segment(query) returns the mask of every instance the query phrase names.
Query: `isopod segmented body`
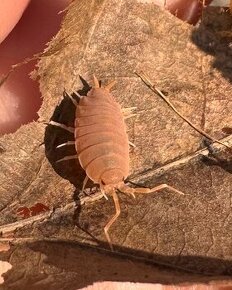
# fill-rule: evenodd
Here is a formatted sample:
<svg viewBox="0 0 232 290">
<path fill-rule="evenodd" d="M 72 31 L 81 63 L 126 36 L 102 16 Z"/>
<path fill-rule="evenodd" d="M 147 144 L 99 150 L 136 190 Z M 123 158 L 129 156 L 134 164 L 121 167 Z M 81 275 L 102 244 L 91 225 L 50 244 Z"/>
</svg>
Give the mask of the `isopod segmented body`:
<svg viewBox="0 0 232 290">
<path fill-rule="evenodd" d="M 95 183 L 99 184 L 102 188 L 106 185 L 113 185 L 123 181 L 129 175 L 129 142 L 123 115 L 120 105 L 114 100 L 108 88 L 104 88 L 98 87 L 98 81 L 93 89 L 91 89 L 87 96 L 82 97 L 79 102 L 76 109 L 75 130 L 75 146 L 80 164 L 85 171 L 87 176 Z"/>
<path fill-rule="evenodd" d="M 76 107 L 76 116 L 74 129 L 50 120 L 50 124 L 60 127 L 74 133 L 75 137 L 75 141 L 69 141 L 56 147 L 67 145 L 75 145 L 77 155 L 71 156 L 67 156 L 57 161 L 73 159 L 78 159 L 81 166 L 86 172 L 86 177 L 83 183 L 83 189 L 84 189 L 88 179 L 99 185 L 102 192 L 105 196 L 109 195 L 113 197 L 116 211 L 115 215 L 109 221 L 104 228 L 105 234 L 112 250 L 111 240 L 109 236 L 108 231 L 111 226 L 116 220 L 120 214 L 120 207 L 117 192 L 118 191 L 131 195 L 135 197 L 134 193 L 148 193 L 158 191 L 167 188 L 182 195 L 183 193 L 166 184 L 162 184 L 153 188 L 132 188 L 126 185 L 123 181 L 129 176 L 129 144 L 130 144 L 126 130 L 125 119 L 135 115 L 131 113 L 135 107 L 123 109 L 115 100 L 110 92 L 110 90 L 114 83 L 110 83 L 105 87 L 100 87 L 98 80 L 94 76 L 94 87 L 88 92 L 87 96 L 81 96 L 75 93 L 80 99 L 78 103 L 71 95 L 66 94 L 73 102 Z"/>
</svg>

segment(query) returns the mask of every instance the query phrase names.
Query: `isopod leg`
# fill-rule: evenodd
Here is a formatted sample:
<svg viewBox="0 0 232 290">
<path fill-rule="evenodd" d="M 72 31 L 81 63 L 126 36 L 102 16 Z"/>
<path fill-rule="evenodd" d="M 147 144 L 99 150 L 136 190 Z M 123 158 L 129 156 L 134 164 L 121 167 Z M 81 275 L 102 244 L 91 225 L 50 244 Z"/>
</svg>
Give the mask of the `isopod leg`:
<svg viewBox="0 0 232 290">
<path fill-rule="evenodd" d="M 137 115 L 138 114 L 129 114 L 131 115 L 126 115 L 124 116 L 124 120 L 128 119 Z"/>
<path fill-rule="evenodd" d="M 67 126 L 63 124 L 57 123 L 59 122 L 51 121 L 47 124 L 62 128 L 63 129 L 69 132 L 74 133 L 75 129 L 72 127 Z"/>
<path fill-rule="evenodd" d="M 123 115 L 125 120 L 132 117 L 136 116 L 138 114 L 133 114 L 133 111 L 138 107 L 131 107 L 129 108 L 123 108 L 122 111 Z"/>
<path fill-rule="evenodd" d="M 100 86 L 99 82 L 95 75 L 93 75 L 94 88 L 99 88 Z"/>
<path fill-rule="evenodd" d="M 56 161 L 57 163 L 60 162 L 69 160 L 78 159 L 78 156 L 76 155 L 70 155 L 72 156 L 67 156 L 63 158 Z"/>
<path fill-rule="evenodd" d="M 161 184 L 161 185 L 154 187 L 150 189 L 149 188 L 149 192 L 156 192 L 162 190 L 166 188 L 178 194 L 184 195 L 184 193 L 183 192 L 178 190 L 171 186 L 167 184 Z M 136 188 L 136 189 L 135 193 L 139 193 L 139 188 Z"/>
<path fill-rule="evenodd" d="M 83 182 L 82 188 L 82 192 L 83 192 L 85 188 L 89 178 L 86 174 L 86 176 Z"/>
<path fill-rule="evenodd" d="M 179 194 L 184 195 L 184 193 L 178 190 L 173 187 L 166 184 L 161 184 L 161 185 L 151 188 L 130 188 L 129 186 L 125 186 L 122 188 L 120 188 L 120 192 L 121 191 L 128 194 L 145 193 L 145 194 L 148 193 L 156 192 L 162 190 L 166 188 L 169 189 L 174 192 Z"/>
<path fill-rule="evenodd" d="M 112 87 L 116 84 L 116 81 L 115 80 L 109 83 L 109 84 L 105 86 L 105 90 L 106 89 L 110 91 Z"/>
<path fill-rule="evenodd" d="M 75 145 L 75 141 L 68 141 L 66 142 L 61 144 L 55 147 L 58 148 L 62 148 L 60 147 L 71 145 Z"/>
<path fill-rule="evenodd" d="M 128 107 L 130 108 L 125 108 L 121 109 L 121 110 L 124 115 L 124 116 L 129 114 L 129 115 L 133 113 L 133 111 L 137 109 L 137 107 Z"/>
<path fill-rule="evenodd" d="M 102 184 L 100 182 L 100 190 L 106 200 L 108 200 L 108 198 L 106 194 Z"/>
<path fill-rule="evenodd" d="M 105 235 L 112 251 L 113 251 L 113 248 L 110 237 L 108 232 L 113 223 L 116 221 L 119 216 L 121 212 L 121 211 L 118 198 L 117 194 L 114 190 L 112 193 L 112 196 L 114 201 L 116 213 L 115 214 L 111 219 L 106 225 L 104 228 Z"/>
<path fill-rule="evenodd" d="M 73 96 L 69 94 L 65 91 L 64 90 L 64 95 L 65 97 L 69 97 L 75 106 L 76 108 L 78 106 L 78 102 L 72 97 Z M 80 100 L 83 96 L 82 97 L 79 93 L 75 92 L 74 93 Z"/>
</svg>

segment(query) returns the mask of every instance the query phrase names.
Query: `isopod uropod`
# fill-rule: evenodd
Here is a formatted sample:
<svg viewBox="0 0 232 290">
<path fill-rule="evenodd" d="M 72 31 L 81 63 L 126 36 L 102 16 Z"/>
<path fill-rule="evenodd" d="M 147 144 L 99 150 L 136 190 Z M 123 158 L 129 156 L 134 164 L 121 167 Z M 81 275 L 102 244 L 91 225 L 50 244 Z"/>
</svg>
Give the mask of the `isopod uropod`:
<svg viewBox="0 0 232 290">
<path fill-rule="evenodd" d="M 112 196 L 115 206 L 116 213 L 109 221 L 104 228 L 105 235 L 112 250 L 113 249 L 110 237 L 108 233 L 109 229 L 116 220 L 120 214 L 120 208 L 117 191 L 134 196 L 137 193 L 148 193 L 158 191 L 167 188 L 179 194 L 183 193 L 166 184 L 162 184 L 152 188 L 132 188 L 126 185 L 123 181 L 129 176 L 129 141 L 124 120 L 135 115 L 131 112 L 136 108 L 130 108 L 122 109 L 120 105 L 116 102 L 110 91 L 115 82 L 113 82 L 104 87 L 100 86 L 99 82 L 94 75 L 94 87 L 90 90 L 86 96 L 82 96 L 77 93 L 75 93 L 79 98 L 79 103 L 70 95 L 66 94 L 69 96 L 76 107 L 76 116 L 74 128 L 52 121 L 49 124 L 57 126 L 74 133 L 75 137 L 75 141 L 69 141 L 56 147 L 68 145 L 75 145 L 77 155 L 71 156 L 67 156 L 57 161 L 73 159 L 78 159 L 81 166 L 86 172 L 86 177 L 83 183 L 83 190 L 89 178 L 95 183 L 99 185 L 101 191 L 105 196 L 109 195 Z"/>
</svg>

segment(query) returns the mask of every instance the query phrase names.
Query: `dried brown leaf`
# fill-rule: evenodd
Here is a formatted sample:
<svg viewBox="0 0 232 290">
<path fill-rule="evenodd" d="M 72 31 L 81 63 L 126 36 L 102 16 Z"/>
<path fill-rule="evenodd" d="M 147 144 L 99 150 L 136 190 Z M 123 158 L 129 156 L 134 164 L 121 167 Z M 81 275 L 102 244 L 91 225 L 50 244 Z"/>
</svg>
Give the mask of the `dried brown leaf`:
<svg viewBox="0 0 232 290">
<path fill-rule="evenodd" d="M 231 155 L 225 150 L 205 143 L 202 137 L 177 116 L 134 75 L 135 70 L 144 70 L 161 90 L 171 92 L 169 99 L 191 121 L 216 139 L 224 138 L 222 128 L 231 126 L 232 121 L 231 112 L 231 69 L 232 59 L 226 43 L 221 41 L 210 25 L 204 24 L 197 28 L 193 28 L 153 5 L 140 3 L 135 0 L 125 1 L 104 0 L 92 1 L 77 0 L 72 2 L 60 31 L 50 44 L 51 48 L 65 42 L 56 53 L 42 58 L 39 64 L 40 87 L 44 100 L 39 113 L 41 121 L 53 120 L 72 126 L 74 119 L 74 107 L 68 99 L 62 97 L 64 88 L 69 92 L 86 89 L 90 86 L 93 72 L 105 83 L 113 79 L 118 80 L 113 92 L 117 101 L 125 107 L 137 106 L 137 117 L 128 121 L 128 132 L 130 139 L 136 146 L 131 153 L 131 172 L 130 181 L 147 186 L 151 186 L 165 182 L 184 192 L 184 197 L 165 191 L 158 193 L 139 196 L 134 200 L 120 193 L 122 214 L 110 231 L 117 254 L 140 259 L 181 270 L 183 279 L 175 278 L 175 282 L 189 282 L 193 276 L 196 281 L 201 281 L 202 275 L 214 275 L 206 279 L 228 279 L 232 272 L 231 231 L 231 204 L 232 180 Z M 9 279 L 9 285 L 14 285 L 14 279 L 25 286 L 37 273 L 42 285 L 49 285 L 48 276 L 59 286 L 63 283 L 70 286 L 73 279 L 73 269 L 79 274 L 79 257 L 88 257 L 91 266 L 95 263 L 89 248 L 79 256 L 78 247 L 75 262 L 70 257 L 64 265 L 58 254 L 67 255 L 71 242 L 96 246 L 100 248 L 109 249 L 102 229 L 114 212 L 113 201 L 99 200 L 83 204 L 83 197 L 78 195 L 85 175 L 79 164 L 74 161 L 55 163 L 59 158 L 76 153 L 73 148 L 56 148 L 60 143 L 74 139 L 72 135 L 52 126 L 45 127 L 40 121 L 21 127 L 15 134 L 3 136 L 0 140 L 1 153 L 0 166 L 0 220 L 3 230 L 17 230 L 14 237 L 15 243 L 23 243 L 23 239 L 40 240 L 51 239 L 46 243 L 34 243 L 30 252 L 26 245 L 18 246 L 13 258 L 17 266 L 24 257 L 27 262 L 18 275 L 15 271 Z M 54 210 L 18 222 L 14 211 L 20 206 L 31 207 L 38 202 Z M 136 271 L 131 276 L 125 268 L 130 268 L 127 264 L 119 274 L 118 279 L 125 281 L 134 279 L 138 282 L 145 281 Z M 85 283 L 104 278 L 110 280 L 117 279 L 112 272 L 102 275 L 96 273 L 93 266 Z M 111 261 L 108 255 L 101 252 L 94 257 L 107 272 Z M 170 276 L 153 276 L 152 282 L 171 281 L 176 274 L 175 269 Z M 39 272 L 45 263 L 42 257 L 48 256 L 48 274 Z M 142 263 L 139 267 L 140 273 L 145 271 L 146 265 Z M 231 134 L 225 140 L 231 146 Z M 115 266 L 120 258 L 116 256 Z M 77 285 L 86 286 L 83 281 Z M 152 272 L 158 270 L 154 265 Z M 74 207 L 73 198 L 78 206 Z M 207 145 L 207 150 L 200 149 Z M 73 206 L 65 208 L 69 203 Z M 191 274 L 183 273 L 188 270 Z"/>
</svg>

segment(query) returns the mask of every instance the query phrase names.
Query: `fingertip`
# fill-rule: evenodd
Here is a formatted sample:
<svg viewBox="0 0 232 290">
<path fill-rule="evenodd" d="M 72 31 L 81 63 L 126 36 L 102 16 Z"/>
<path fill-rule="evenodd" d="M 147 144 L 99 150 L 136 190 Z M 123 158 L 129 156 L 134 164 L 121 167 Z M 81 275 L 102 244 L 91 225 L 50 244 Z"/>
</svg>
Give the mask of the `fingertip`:
<svg viewBox="0 0 232 290">
<path fill-rule="evenodd" d="M 17 23 L 21 17 L 26 8 L 30 1 L 31 0 L 10 0 L 12 1 L 6 0 L 1 0 L 0 3 L 0 43 L 3 41 L 12 30 Z"/>
</svg>

